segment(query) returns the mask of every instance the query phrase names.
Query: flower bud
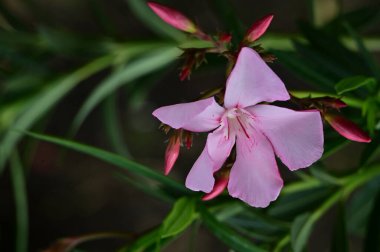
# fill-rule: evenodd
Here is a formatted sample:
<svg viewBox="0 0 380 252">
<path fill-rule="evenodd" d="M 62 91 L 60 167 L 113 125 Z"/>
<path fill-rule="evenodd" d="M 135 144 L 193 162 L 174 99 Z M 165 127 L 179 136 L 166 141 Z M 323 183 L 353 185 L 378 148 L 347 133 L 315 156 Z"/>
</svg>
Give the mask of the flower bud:
<svg viewBox="0 0 380 252">
<path fill-rule="evenodd" d="M 203 201 L 207 201 L 213 199 L 222 193 L 227 186 L 228 185 L 229 175 L 229 171 L 223 171 L 221 172 L 220 172 L 219 176 L 216 177 L 216 181 L 213 188 L 211 192 L 204 195 L 202 198 Z"/>
<path fill-rule="evenodd" d="M 192 132 L 188 131 L 184 131 L 184 142 L 187 149 L 190 149 L 192 146 L 193 140 L 193 136 Z"/>
<path fill-rule="evenodd" d="M 169 140 L 168 146 L 167 146 L 165 154 L 165 166 L 164 171 L 165 175 L 168 175 L 173 167 L 179 155 L 180 145 L 181 144 L 180 137 L 176 134 L 174 134 Z"/>
<path fill-rule="evenodd" d="M 320 104 L 325 107 L 330 108 L 336 109 L 338 110 L 341 108 L 347 107 L 347 104 L 345 103 L 341 100 L 340 99 L 326 96 L 327 97 L 314 98 L 310 99 L 314 102 L 316 102 Z"/>
<path fill-rule="evenodd" d="M 219 41 L 223 43 L 226 43 L 227 44 L 231 42 L 232 36 L 232 35 L 227 33 L 223 33 L 219 35 Z"/>
<path fill-rule="evenodd" d="M 350 140 L 358 142 L 364 142 L 368 143 L 371 142 L 371 139 L 366 132 L 359 128 L 356 124 L 342 116 L 336 115 L 326 114 L 324 117 L 327 122 L 341 135 Z"/>
<path fill-rule="evenodd" d="M 270 14 L 256 21 L 250 28 L 245 36 L 245 41 L 250 43 L 255 41 L 259 38 L 265 33 L 271 22 L 274 16 L 271 14 Z"/>
<path fill-rule="evenodd" d="M 197 30 L 197 28 L 193 22 L 181 13 L 179 11 L 175 10 L 163 5 L 153 2 L 148 2 L 148 6 L 164 21 L 177 29 L 190 33 L 195 33 Z"/>
</svg>

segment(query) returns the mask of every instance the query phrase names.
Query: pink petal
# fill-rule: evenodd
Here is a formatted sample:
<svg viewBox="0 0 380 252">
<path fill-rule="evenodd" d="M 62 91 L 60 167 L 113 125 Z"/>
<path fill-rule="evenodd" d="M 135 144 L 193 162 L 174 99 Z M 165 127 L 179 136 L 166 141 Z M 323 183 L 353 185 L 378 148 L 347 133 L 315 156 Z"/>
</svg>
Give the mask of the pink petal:
<svg viewBox="0 0 380 252">
<path fill-rule="evenodd" d="M 240 107 L 242 108 L 257 104 L 264 101 L 271 102 L 278 100 L 282 101 L 290 99 L 290 97 L 283 83 L 280 79 L 268 66 L 262 59 L 259 54 L 250 48 L 245 47 L 242 48 L 238 57 L 237 62 L 228 79 L 224 102 L 226 108 Z"/>
<path fill-rule="evenodd" d="M 206 145 L 201 154 L 195 163 L 187 176 L 185 183 L 186 187 L 194 191 L 202 191 L 208 193 L 212 191 L 215 181 L 213 175 L 213 171 L 216 167 L 216 164 L 210 157 L 207 150 L 207 146 Z"/>
<path fill-rule="evenodd" d="M 215 180 L 213 174 L 220 169 L 230 154 L 230 152 L 234 144 L 234 138 L 229 139 L 225 141 L 219 141 L 218 137 L 221 137 L 221 127 L 214 132 L 208 134 L 206 145 L 204 149 L 199 157 L 193 166 L 188 175 L 186 181 L 186 187 L 192 190 L 197 191 L 202 191 L 207 193 L 211 192 L 214 186 Z M 214 148 L 216 143 L 219 143 L 220 153 L 215 153 L 213 148 Z M 213 156 L 210 155 L 210 149 L 212 152 Z"/>
<path fill-rule="evenodd" d="M 255 117 L 256 127 L 260 129 L 270 141 L 276 153 L 284 164 L 291 170 L 302 168 L 309 166 L 320 158 L 323 152 L 323 126 L 321 117 L 319 111 L 294 111 L 289 109 L 268 105 L 257 105 L 246 109 Z"/>
<path fill-rule="evenodd" d="M 219 126 L 220 122 L 219 122 L 222 115 L 225 110 L 220 106 L 216 103 L 213 97 L 201 100 L 195 102 L 185 103 L 161 107 L 157 109 L 153 112 L 153 115 L 158 118 L 161 122 L 170 126 L 176 129 L 182 128 L 190 131 L 197 132 L 205 132 L 214 129 Z"/>
<path fill-rule="evenodd" d="M 272 147 L 268 140 L 260 133 L 256 131 L 253 136 L 254 142 L 249 141 L 244 135 L 238 135 L 237 142 L 237 155 L 236 160 L 231 170 L 228 188 L 229 194 L 244 201 L 250 205 L 256 207 L 267 207 L 271 201 L 274 201 L 278 196 L 283 185 L 283 182 L 279 173 Z"/>
<path fill-rule="evenodd" d="M 226 126 L 228 125 L 220 127 L 218 129 L 208 135 L 207 142 L 207 147 L 210 158 L 221 165 L 225 162 L 226 158 L 229 156 L 232 149 L 235 143 L 235 136 L 225 136 L 225 131 L 229 129 L 224 128 L 229 126 Z"/>
</svg>

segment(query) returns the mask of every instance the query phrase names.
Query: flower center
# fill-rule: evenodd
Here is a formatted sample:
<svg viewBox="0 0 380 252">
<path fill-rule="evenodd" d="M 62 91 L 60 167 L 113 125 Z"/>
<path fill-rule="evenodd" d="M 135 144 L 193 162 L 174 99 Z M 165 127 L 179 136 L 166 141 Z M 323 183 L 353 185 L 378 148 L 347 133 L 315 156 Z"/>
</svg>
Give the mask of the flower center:
<svg viewBox="0 0 380 252">
<path fill-rule="evenodd" d="M 252 131 L 253 127 L 253 116 L 247 111 L 241 108 L 233 108 L 228 110 L 224 113 L 221 124 L 222 128 L 224 125 L 224 134 L 225 138 L 235 137 L 238 135 L 243 135 L 249 139 L 251 138 L 251 136 L 250 132 Z"/>
</svg>

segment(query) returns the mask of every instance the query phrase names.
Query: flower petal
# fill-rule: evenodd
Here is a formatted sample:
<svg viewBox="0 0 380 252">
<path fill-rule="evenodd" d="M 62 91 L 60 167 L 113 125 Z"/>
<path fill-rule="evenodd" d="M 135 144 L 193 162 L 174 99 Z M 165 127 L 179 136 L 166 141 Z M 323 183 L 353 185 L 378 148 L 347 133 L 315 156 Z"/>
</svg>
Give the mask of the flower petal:
<svg viewBox="0 0 380 252">
<path fill-rule="evenodd" d="M 236 160 L 231 170 L 228 190 L 231 196 L 238 198 L 255 207 L 267 207 L 271 201 L 274 201 L 278 196 L 283 185 L 283 182 L 278 170 L 274 154 L 272 147 L 267 138 L 257 131 L 252 135 L 254 142 L 250 141 L 243 135 L 238 135 L 237 140 L 237 155 Z"/>
<path fill-rule="evenodd" d="M 207 142 L 207 147 L 209 155 L 211 158 L 213 160 L 217 163 L 221 163 L 221 166 L 222 165 L 230 154 L 231 151 L 235 143 L 235 136 L 233 135 L 229 136 L 228 133 L 228 128 L 227 124 L 226 126 L 219 127 L 218 129 L 208 135 Z"/>
<path fill-rule="evenodd" d="M 240 107 L 242 108 L 253 105 L 263 101 L 270 102 L 278 100 L 282 101 L 290 99 L 290 97 L 283 83 L 280 79 L 268 66 L 262 59 L 259 54 L 252 49 L 245 47 L 241 49 L 235 66 L 230 75 L 227 81 L 227 85 L 224 102 L 226 108 Z"/>
<path fill-rule="evenodd" d="M 214 186 L 215 180 L 213 176 L 214 170 L 217 164 L 209 156 L 206 145 L 201 154 L 195 163 L 187 176 L 185 183 L 186 187 L 194 191 L 202 191 L 207 193 L 211 192 Z M 220 168 L 219 166 L 216 170 Z"/>
<path fill-rule="evenodd" d="M 246 109 L 254 116 L 256 127 L 259 128 L 270 141 L 276 153 L 284 164 L 291 170 L 302 168 L 309 166 L 320 158 L 323 152 L 323 126 L 321 117 L 319 111 L 294 111 L 289 109 L 268 105 L 257 105 Z"/>
<path fill-rule="evenodd" d="M 204 132 L 209 131 L 218 127 L 220 123 L 220 119 L 224 111 L 224 109 L 216 103 L 213 97 L 201 100 L 195 102 L 185 103 L 161 107 L 157 109 L 153 112 L 153 115 L 158 118 L 161 122 L 170 126 L 176 129 L 182 128 L 190 131 L 197 132 Z"/>
</svg>

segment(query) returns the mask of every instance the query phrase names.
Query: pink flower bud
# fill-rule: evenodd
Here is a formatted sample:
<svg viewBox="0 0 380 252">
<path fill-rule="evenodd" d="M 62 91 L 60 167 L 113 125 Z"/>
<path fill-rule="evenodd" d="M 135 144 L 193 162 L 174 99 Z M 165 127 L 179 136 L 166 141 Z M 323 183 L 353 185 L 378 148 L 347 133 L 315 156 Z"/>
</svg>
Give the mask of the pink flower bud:
<svg viewBox="0 0 380 252">
<path fill-rule="evenodd" d="M 270 14 L 256 21 L 251 27 L 248 31 L 246 35 L 244 40 L 248 42 L 254 42 L 264 34 L 269 26 L 274 16 L 275 15 Z"/>
<path fill-rule="evenodd" d="M 173 167 L 179 155 L 180 145 L 180 138 L 179 136 L 175 134 L 170 139 L 168 145 L 166 149 L 165 156 L 165 167 L 164 171 L 165 175 L 168 175 Z"/>
<path fill-rule="evenodd" d="M 371 142 L 371 139 L 366 132 L 359 128 L 356 124 L 342 116 L 328 114 L 324 116 L 324 117 L 327 122 L 341 135 L 350 140 L 358 142 L 364 142 L 368 143 Z"/>
<path fill-rule="evenodd" d="M 157 3 L 153 2 L 148 2 L 148 6 L 164 21 L 170 25 L 180 30 L 191 33 L 196 33 L 197 29 L 194 23 L 181 13 L 178 11 Z"/>
<path fill-rule="evenodd" d="M 207 201 L 213 199 L 222 193 L 227 186 L 228 184 L 229 176 L 229 172 L 223 171 L 216 179 L 216 181 L 213 188 L 211 192 L 204 195 L 202 198 L 203 201 Z"/>
<path fill-rule="evenodd" d="M 223 33 L 219 35 L 219 41 L 223 43 L 230 43 L 232 38 L 232 35 L 227 33 Z"/>
<path fill-rule="evenodd" d="M 181 81 L 183 81 L 188 78 L 189 78 L 189 77 L 191 73 L 191 67 L 187 66 L 183 67 L 180 73 L 179 77 Z"/>
<path fill-rule="evenodd" d="M 188 131 L 184 131 L 184 140 L 186 148 L 189 149 L 192 147 L 193 139 L 193 135 L 192 133 Z"/>
<path fill-rule="evenodd" d="M 325 96 L 327 97 L 313 98 L 312 97 L 312 101 L 316 102 L 326 107 L 332 108 L 334 109 L 338 109 L 342 108 L 347 107 L 347 104 L 345 103 L 341 100 L 337 98 L 329 97 Z"/>
</svg>

